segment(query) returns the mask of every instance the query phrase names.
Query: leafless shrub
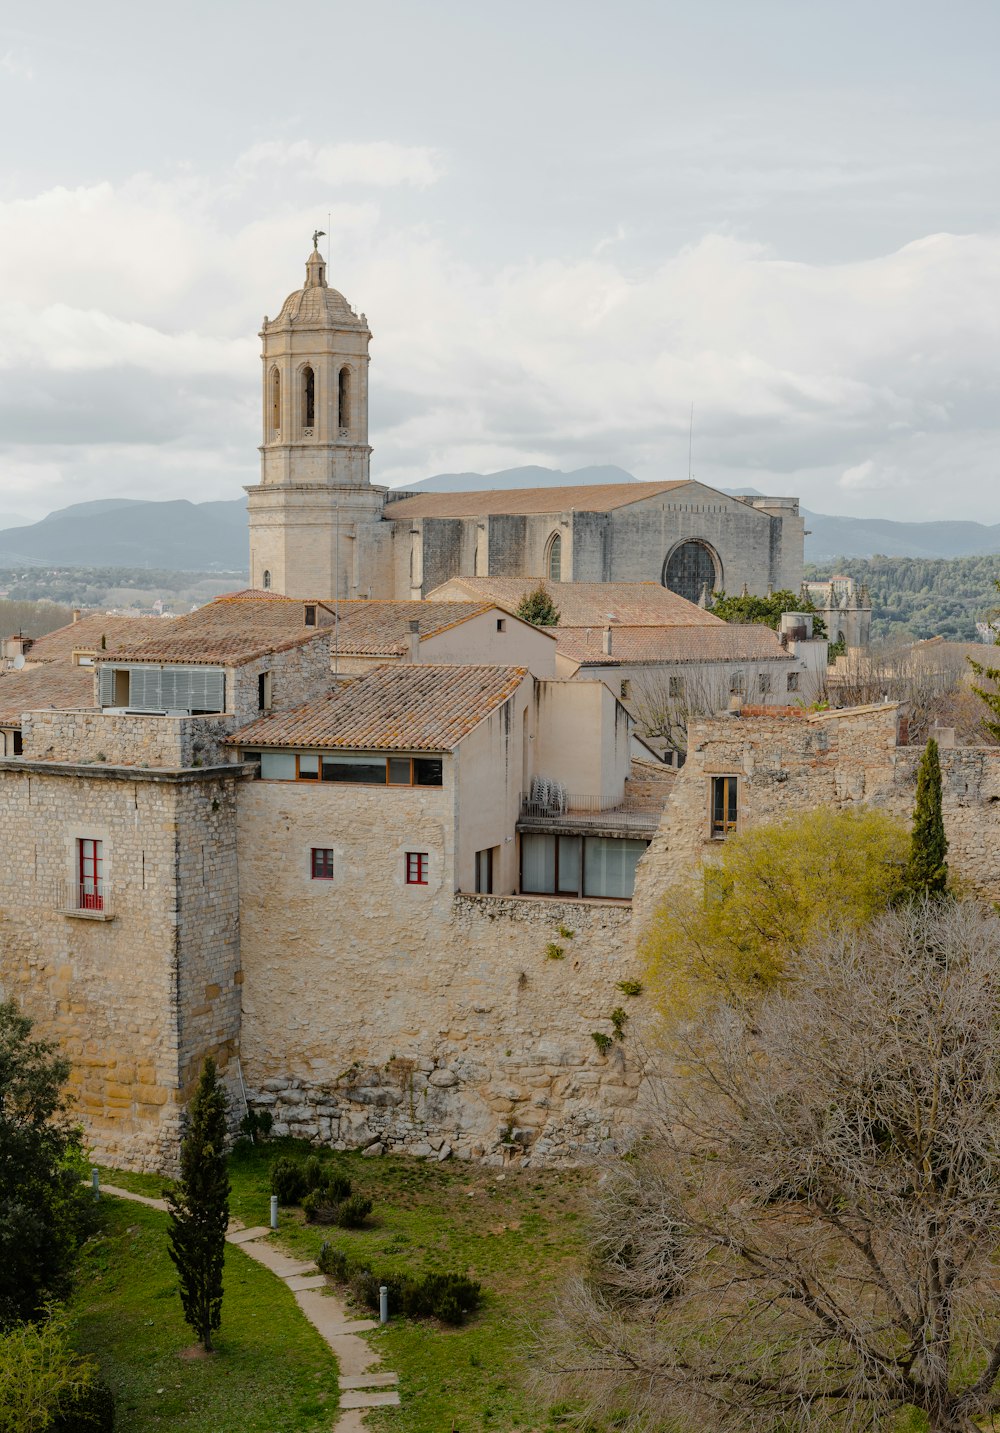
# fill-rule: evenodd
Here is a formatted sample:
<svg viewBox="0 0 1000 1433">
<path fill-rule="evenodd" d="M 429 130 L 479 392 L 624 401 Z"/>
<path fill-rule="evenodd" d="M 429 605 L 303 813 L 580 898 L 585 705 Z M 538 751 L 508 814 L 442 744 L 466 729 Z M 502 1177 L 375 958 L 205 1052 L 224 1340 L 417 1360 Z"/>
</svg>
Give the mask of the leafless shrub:
<svg viewBox="0 0 1000 1433">
<path fill-rule="evenodd" d="M 552 1394 L 572 1395 L 593 1420 L 612 1419 L 616 1428 L 796 1433 L 800 1430 L 887 1430 L 902 1409 L 921 1409 L 933 1433 L 970 1433 L 1000 1407 L 1000 1322 L 994 1262 L 1000 1243 L 1000 920 L 974 903 L 943 903 L 892 913 L 857 937 L 842 936 L 814 951 L 788 993 L 767 999 L 751 1024 L 727 1010 L 677 1039 L 673 1077 L 659 1091 L 654 1131 L 642 1151 L 604 1183 L 595 1220 L 590 1268 L 569 1287 L 538 1348 Z"/>
<path fill-rule="evenodd" d="M 876 648 L 852 651 L 837 667 L 828 680 L 831 698 L 840 706 L 868 705 L 886 700 L 905 702 L 909 717 L 909 740 L 914 743 L 925 743 L 933 723 L 955 727 L 960 740 L 973 744 L 993 743 L 982 725 L 982 704 L 971 700 L 970 669 L 963 647 L 949 644 L 931 644 L 923 651 L 919 646 L 899 649 Z"/>
<path fill-rule="evenodd" d="M 733 692 L 732 685 L 741 675 L 734 667 L 735 677 L 725 668 L 693 665 L 691 671 L 681 672 L 651 668 L 632 683 L 632 707 L 642 735 L 664 742 L 668 749 L 686 757 L 688 727 L 691 720 L 700 717 L 715 715 L 726 710 Z"/>
</svg>

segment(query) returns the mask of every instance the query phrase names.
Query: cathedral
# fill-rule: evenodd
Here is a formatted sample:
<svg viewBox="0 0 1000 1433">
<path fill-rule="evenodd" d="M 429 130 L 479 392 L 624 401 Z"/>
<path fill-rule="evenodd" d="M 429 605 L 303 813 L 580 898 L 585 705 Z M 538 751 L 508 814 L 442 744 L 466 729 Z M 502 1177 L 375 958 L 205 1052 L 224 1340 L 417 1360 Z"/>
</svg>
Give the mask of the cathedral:
<svg viewBox="0 0 1000 1433">
<path fill-rule="evenodd" d="M 314 240 L 303 287 L 289 294 L 275 319 L 265 317 L 261 331 L 263 431 L 260 484 L 248 488 L 251 586 L 301 598 L 421 598 L 453 577 L 537 577 L 552 581 L 655 581 L 694 602 L 715 590 L 766 592 L 768 588 L 798 591 L 803 578 L 804 525 L 796 498 L 728 495 L 691 480 L 456 492 L 390 490 L 371 483 L 368 432 L 369 329 L 367 322 L 326 279 L 326 264 Z"/>
</svg>

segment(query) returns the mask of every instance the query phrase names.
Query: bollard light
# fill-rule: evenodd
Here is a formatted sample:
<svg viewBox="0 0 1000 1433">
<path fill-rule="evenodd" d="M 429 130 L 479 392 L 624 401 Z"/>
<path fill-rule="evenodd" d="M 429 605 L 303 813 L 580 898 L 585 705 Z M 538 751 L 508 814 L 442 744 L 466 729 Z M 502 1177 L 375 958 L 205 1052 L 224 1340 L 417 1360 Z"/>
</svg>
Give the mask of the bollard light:
<svg viewBox="0 0 1000 1433">
<path fill-rule="evenodd" d="M 272 1195 L 270 1199 L 270 1225 L 271 1229 L 278 1229 L 278 1195 Z"/>
<path fill-rule="evenodd" d="M 99 1179 L 99 1171 L 97 1167 L 92 1167 L 92 1186 L 94 1199 L 98 1200 L 100 1196 Z"/>
<path fill-rule="evenodd" d="M 379 1303 L 380 1323 L 384 1325 L 388 1322 L 388 1287 L 383 1285 L 379 1290 Z"/>
</svg>

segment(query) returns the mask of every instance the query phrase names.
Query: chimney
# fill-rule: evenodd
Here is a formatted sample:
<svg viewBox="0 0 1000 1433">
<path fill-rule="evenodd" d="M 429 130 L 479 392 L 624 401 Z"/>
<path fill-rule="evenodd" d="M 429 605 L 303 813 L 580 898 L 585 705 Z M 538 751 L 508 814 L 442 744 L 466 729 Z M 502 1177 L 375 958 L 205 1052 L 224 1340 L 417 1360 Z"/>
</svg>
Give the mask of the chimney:
<svg viewBox="0 0 1000 1433">
<path fill-rule="evenodd" d="M 72 611 L 72 623 L 76 623 L 80 620 L 81 616 L 81 609 L 75 607 Z"/>
<path fill-rule="evenodd" d="M 409 661 L 415 664 L 419 662 L 420 626 L 419 619 L 411 619 L 408 624 L 409 630 Z"/>
<path fill-rule="evenodd" d="M 608 656 L 612 656 L 612 630 L 610 626 L 603 629 L 602 640 L 602 645 L 603 653 Z"/>
<path fill-rule="evenodd" d="M 18 634 L 5 639 L 3 643 L 3 655 L 6 659 L 11 661 L 24 654 L 24 643 L 22 635 Z"/>
</svg>

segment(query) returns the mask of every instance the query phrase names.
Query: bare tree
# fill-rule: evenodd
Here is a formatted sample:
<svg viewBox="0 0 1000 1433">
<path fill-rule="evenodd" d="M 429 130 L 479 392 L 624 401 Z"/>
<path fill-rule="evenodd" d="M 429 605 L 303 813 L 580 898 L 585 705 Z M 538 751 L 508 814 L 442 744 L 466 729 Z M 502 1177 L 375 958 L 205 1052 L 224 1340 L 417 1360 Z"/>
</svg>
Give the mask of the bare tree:
<svg viewBox="0 0 1000 1433">
<path fill-rule="evenodd" d="M 828 677 L 830 696 L 840 706 L 867 705 L 885 700 L 905 702 L 909 718 L 910 741 L 922 743 L 926 740 L 934 722 L 956 727 L 964 740 L 979 744 L 993 744 L 982 724 L 981 706 L 971 701 L 970 670 L 964 648 L 959 644 L 932 643 L 923 648 L 919 645 L 897 649 L 875 648 L 853 650 L 838 662 L 836 670 Z"/>
<path fill-rule="evenodd" d="M 1000 1319 L 995 1261 L 1000 1245 L 1000 919 L 975 903 L 922 904 L 889 914 L 860 935 L 833 938 L 812 954 L 790 992 L 765 998 L 751 1022 L 727 1010 L 678 1040 L 676 1077 L 662 1087 L 654 1132 L 635 1158 L 610 1172 L 599 1198 L 588 1269 L 567 1292 L 539 1350 L 552 1384 L 578 1398 L 593 1417 L 617 1415 L 616 1428 L 793 1433 L 802 1430 L 888 1430 L 905 1409 L 923 1412 L 932 1433 L 971 1433 L 1000 1408 Z"/>
<path fill-rule="evenodd" d="M 633 682 L 631 704 L 641 732 L 645 736 L 662 741 L 669 749 L 684 758 L 687 751 L 687 733 L 690 720 L 725 712 L 732 695 L 745 695 L 748 677 L 744 668 L 701 665 L 693 665 L 689 671 L 672 671 L 668 668 L 651 667 Z"/>
</svg>

